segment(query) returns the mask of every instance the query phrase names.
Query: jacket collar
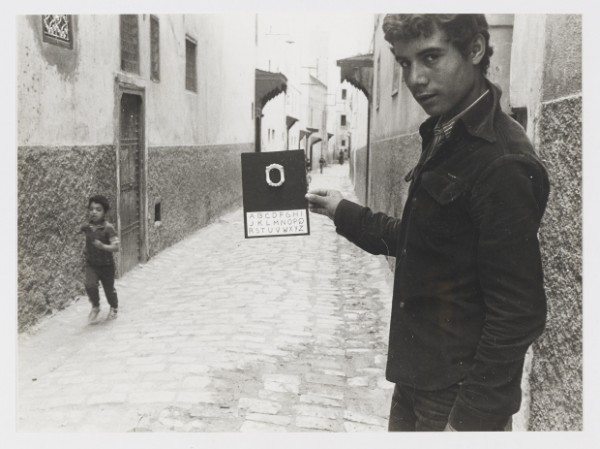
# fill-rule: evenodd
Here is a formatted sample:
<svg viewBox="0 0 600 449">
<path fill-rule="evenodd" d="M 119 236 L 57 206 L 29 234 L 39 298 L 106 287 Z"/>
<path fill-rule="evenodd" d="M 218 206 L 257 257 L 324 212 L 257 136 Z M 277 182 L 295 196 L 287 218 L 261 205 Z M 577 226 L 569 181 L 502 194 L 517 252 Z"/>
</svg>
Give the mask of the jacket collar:
<svg viewBox="0 0 600 449">
<path fill-rule="evenodd" d="M 496 141 L 496 135 L 494 129 L 494 121 L 496 112 L 499 107 L 499 103 L 502 93 L 500 88 L 486 79 L 485 81 L 486 85 L 490 90 L 490 94 L 487 95 L 462 116 L 455 122 L 453 133 L 456 130 L 458 123 L 463 123 L 465 131 L 470 134 L 484 139 L 492 143 Z M 439 116 L 431 116 L 420 126 L 419 131 L 423 139 L 427 139 L 432 135 L 435 124 L 439 121 Z"/>
</svg>

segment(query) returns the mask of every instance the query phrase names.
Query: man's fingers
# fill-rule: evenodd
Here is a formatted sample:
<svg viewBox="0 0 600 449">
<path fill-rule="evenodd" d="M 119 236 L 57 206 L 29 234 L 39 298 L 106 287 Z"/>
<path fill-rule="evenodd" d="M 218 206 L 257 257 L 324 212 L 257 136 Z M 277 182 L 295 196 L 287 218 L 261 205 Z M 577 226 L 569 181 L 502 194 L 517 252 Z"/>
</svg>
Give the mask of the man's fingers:
<svg viewBox="0 0 600 449">
<path fill-rule="evenodd" d="M 305 195 L 305 198 L 312 204 L 310 205 L 324 206 L 326 202 L 326 196 L 313 193 L 309 193 Z"/>
<path fill-rule="evenodd" d="M 308 191 L 308 194 L 311 194 L 321 196 L 327 196 L 328 194 L 328 190 L 326 189 L 320 189 L 316 188 L 318 189 L 312 189 Z"/>
</svg>

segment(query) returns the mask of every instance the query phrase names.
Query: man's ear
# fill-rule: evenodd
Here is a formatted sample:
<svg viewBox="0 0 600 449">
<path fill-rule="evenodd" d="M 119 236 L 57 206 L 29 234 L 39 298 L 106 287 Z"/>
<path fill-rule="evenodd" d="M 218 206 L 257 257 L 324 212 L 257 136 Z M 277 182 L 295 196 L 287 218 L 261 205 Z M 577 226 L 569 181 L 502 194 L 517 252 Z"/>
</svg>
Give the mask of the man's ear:
<svg viewBox="0 0 600 449">
<path fill-rule="evenodd" d="M 473 39 L 471 46 L 471 51 L 469 56 L 473 64 L 474 65 L 478 65 L 481 61 L 485 54 L 486 50 L 486 43 L 485 39 L 482 34 L 478 33 Z"/>
</svg>

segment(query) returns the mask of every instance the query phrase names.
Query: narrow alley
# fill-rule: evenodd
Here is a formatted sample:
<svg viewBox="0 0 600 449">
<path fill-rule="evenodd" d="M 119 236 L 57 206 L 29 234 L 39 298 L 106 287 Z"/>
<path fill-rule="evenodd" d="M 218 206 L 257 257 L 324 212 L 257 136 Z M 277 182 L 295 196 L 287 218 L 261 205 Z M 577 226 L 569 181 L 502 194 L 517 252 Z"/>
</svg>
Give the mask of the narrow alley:
<svg viewBox="0 0 600 449">
<path fill-rule="evenodd" d="M 311 236 L 245 240 L 241 208 L 229 213 L 130 272 L 116 282 L 121 306 L 117 321 L 103 321 L 109 307 L 103 297 L 100 323 L 87 324 L 89 305 L 85 297 L 47 319 L 33 331 L 19 335 L 17 426 L 19 431 L 147 431 L 220 432 L 325 431 L 342 432 L 386 430 L 392 387 L 384 378 L 391 299 L 391 276 L 385 258 L 368 255 L 336 234 L 331 220 L 311 213 Z M 341 189 L 349 199 L 354 196 L 348 176 L 348 164 L 328 166 L 322 175 L 313 170 L 311 187 L 324 186 Z"/>
</svg>

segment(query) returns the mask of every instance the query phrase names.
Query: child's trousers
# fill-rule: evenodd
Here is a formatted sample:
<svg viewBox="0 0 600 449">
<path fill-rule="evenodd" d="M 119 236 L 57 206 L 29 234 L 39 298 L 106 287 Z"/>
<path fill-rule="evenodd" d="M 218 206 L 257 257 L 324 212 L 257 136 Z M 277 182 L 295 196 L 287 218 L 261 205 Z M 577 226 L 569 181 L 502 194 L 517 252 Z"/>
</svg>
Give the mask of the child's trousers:
<svg viewBox="0 0 600 449">
<path fill-rule="evenodd" d="M 108 302 L 111 307 L 116 308 L 118 307 L 118 297 L 114 286 L 115 276 L 115 269 L 114 265 L 98 266 L 86 265 L 85 272 L 85 288 L 90 301 L 93 307 L 99 307 L 100 301 L 98 286 L 98 282 L 101 282 Z"/>
</svg>

